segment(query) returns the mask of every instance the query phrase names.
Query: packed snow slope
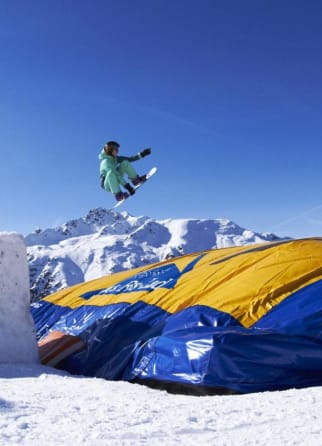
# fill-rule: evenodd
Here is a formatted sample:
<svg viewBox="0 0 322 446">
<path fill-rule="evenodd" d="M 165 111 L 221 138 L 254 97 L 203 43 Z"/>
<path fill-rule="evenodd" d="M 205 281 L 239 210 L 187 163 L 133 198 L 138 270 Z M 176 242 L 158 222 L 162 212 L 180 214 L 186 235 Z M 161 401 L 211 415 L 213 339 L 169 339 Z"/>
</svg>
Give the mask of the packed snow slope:
<svg viewBox="0 0 322 446">
<path fill-rule="evenodd" d="M 60 371 L 45 366 L 24 366 L 0 365 L 0 446 L 7 446 L 59 446 L 63 445 L 84 446 L 204 446 L 322 446 L 322 426 L 321 422 L 322 402 L 322 386 L 297 390 L 293 389 L 281 392 L 267 392 L 244 395 L 207 396 L 201 397 L 171 394 L 136 384 L 81 377 L 74 377 Z"/>
<path fill-rule="evenodd" d="M 56 228 L 43 230 L 38 229 L 24 238 L 27 248 L 30 271 L 31 289 L 31 297 L 33 301 L 66 287 L 117 272 L 131 269 L 184 254 L 216 248 L 220 248 L 272 241 L 279 238 L 273 234 L 265 233 L 257 233 L 241 227 L 227 219 L 177 219 L 157 220 L 147 217 L 134 217 L 125 212 L 120 213 L 99 208 L 91 211 L 84 217 L 76 220 L 72 220 Z"/>
<path fill-rule="evenodd" d="M 0 363 L 33 363 L 38 362 L 38 351 L 33 322 L 30 311 L 29 276 L 26 250 L 22 236 L 14 233 L 0 233 Z M 1 409 L 1 399 L 0 401 L 0 411 Z"/>
</svg>

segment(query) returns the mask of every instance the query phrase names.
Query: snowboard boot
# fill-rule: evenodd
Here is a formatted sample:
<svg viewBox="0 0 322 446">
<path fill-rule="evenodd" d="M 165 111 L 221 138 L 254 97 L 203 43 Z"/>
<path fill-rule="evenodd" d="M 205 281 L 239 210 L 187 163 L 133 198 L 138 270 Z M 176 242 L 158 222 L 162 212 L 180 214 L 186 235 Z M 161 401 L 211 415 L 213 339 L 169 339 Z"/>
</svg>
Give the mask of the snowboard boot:
<svg viewBox="0 0 322 446">
<path fill-rule="evenodd" d="M 130 195 L 134 195 L 135 193 L 135 189 L 128 183 L 124 185 L 124 188 L 128 191 Z"/>
<path fill-rule="evenodd" d="M 133 179 L 131 179 L 133 185 L 136 186 L 137 186 L 144 183 L 146 180 L 146 175 L 140 176 L 139 175 Z"/>
<path fill-rule="evenodd" d="M 123 192 L 121 191 L 119 192 L 115 194 L 114 194 L 117 201 L 121 201 L 129 197 L 129 194 L 127 192 Z"/>
</svg>

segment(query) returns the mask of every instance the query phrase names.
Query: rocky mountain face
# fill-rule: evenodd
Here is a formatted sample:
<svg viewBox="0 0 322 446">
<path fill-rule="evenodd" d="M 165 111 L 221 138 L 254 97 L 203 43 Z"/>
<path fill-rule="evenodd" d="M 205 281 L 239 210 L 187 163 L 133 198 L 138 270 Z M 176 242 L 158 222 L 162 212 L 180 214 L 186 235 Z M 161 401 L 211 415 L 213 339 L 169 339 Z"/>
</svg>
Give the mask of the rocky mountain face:
<svg viewBox="0 0 322 446">
<path fill-rule="evenodd" d="M 229 220 L 223 219 L 174 219 L 158 220 L 143 216 L 139 217 L 132 216 L 126 212 L 117 212 L 100 208 L 89 211 L 84 217 L 69 221 L 58 227 L 44 230 L 38 229 L 24 238 L 27 248 L 30 272 L 31 288 L 31 300 L 35 301 L 47 295 L 66 287 L 117 272 L 189 253 L 211 249 L 271 241 L 280 239 L 276 235 L 269 233 L 257 233 L 241 227 Z"/>
</svg>

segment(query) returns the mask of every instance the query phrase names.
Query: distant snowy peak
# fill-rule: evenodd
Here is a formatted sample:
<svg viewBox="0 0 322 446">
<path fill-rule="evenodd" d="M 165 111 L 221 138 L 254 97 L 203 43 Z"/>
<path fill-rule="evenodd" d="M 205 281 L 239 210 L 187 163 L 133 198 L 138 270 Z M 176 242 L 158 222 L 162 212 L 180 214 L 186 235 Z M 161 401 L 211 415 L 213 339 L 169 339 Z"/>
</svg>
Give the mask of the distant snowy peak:
<svg viewBox="0 0 322 446">
<path fill-rule="evenodd" d="M 171 235 L 172 243 L 179 245 L 185 241 L 181 238 L 191 235 L 195 238 L 199 239 L 198 243 L 202 243 L 205 239 L 207 244 L 206 250 L 209 246 L 209 239 L 216 233 L 213 247 L 223 247 L 235 245 L 239 238 L 243 245 L 247 239 L 250 243 L 255 242 L 275 240 L 279 238 L 275 234 L 267 233 L 258 233 L 242 228 L 228 219 L 178 219 L 154 220 L 145 216 L 135 217 L 126 212 L 118 212 L 109 210 L 103 208 L 91 209 L 88 214 L 81 218 L 68 221 L 60 226 L 43 230 L 38 228 L 32 233 L 25 237 L 26 246 L 43 245 L 47 246 L 59 243 L 70 238 L 86 236 L 95 234 L 97 237 L 105 235 L 120 235 L 138 231 L 138 233 L 147 232 L 147 236 L 158 228 L 162 234 L 165 230 Z M 232 243 L 228 242 L 232 239 Z M 203 250 L 201 246 L 199 250 Z M 218 241 L 219 245 L 215 242 Z"/>
<path fill-rule="evenodd" d="M 134 217 L 126 212 L 120 213 L 113 211 L 100 208 L 88 211 L 90 212 L 82 218 L 71 220 L 60 226 L 43 230 L 38 228 L 32 233 L 26 236 L 25 241 L 27 246 L 40 245 L 50 245 L 58 243 L 69 238 L 95 234 L 101 232 L 102 234 L 109 233 L 119 234 L 124 233 L 131 228 L 139 226 L 145 221 L 148 220 L 148 217 Z"/>
<path fill-rule="evenodd" d="M 119 212 L 99 208 L 90 211 L 87 215 L 79 219 L 69 221 L 59 227 L 43 230 L 38 229 L 25 238 L 28 253 L 31 283 L 31 292 L 33 301 L 65 287 L 113 273 L 193 252 L 225 247 L 278 240 L 277 236 L 273 234 L 261 234 L 241 227 L 228 219 L 175 219 L 157 220 L 147 217 L 135 217 L 125 212 Z"/>
</svg>

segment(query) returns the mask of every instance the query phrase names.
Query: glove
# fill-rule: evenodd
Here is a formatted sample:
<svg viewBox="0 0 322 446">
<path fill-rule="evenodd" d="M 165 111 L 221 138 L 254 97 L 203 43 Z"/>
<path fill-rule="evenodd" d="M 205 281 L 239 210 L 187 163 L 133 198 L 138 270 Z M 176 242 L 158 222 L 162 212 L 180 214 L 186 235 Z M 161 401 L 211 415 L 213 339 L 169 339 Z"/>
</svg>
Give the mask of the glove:
<svg viewBox="0 0 322 446">
<path fill-rule="evenodd" d="M 128 191 L 130 195 L 134 195 L 135 193 L 135 189 L 128 183 L 127 182 L 124 186 L 124 188 Z"/>
<path fill-rule="evenodd" d="M 140 156 L 143 157 L 144 157 L 151 154 L 151 148 L 148 148 L 144 149 L 141 153 L 140 151 Z"/>
</svg>

